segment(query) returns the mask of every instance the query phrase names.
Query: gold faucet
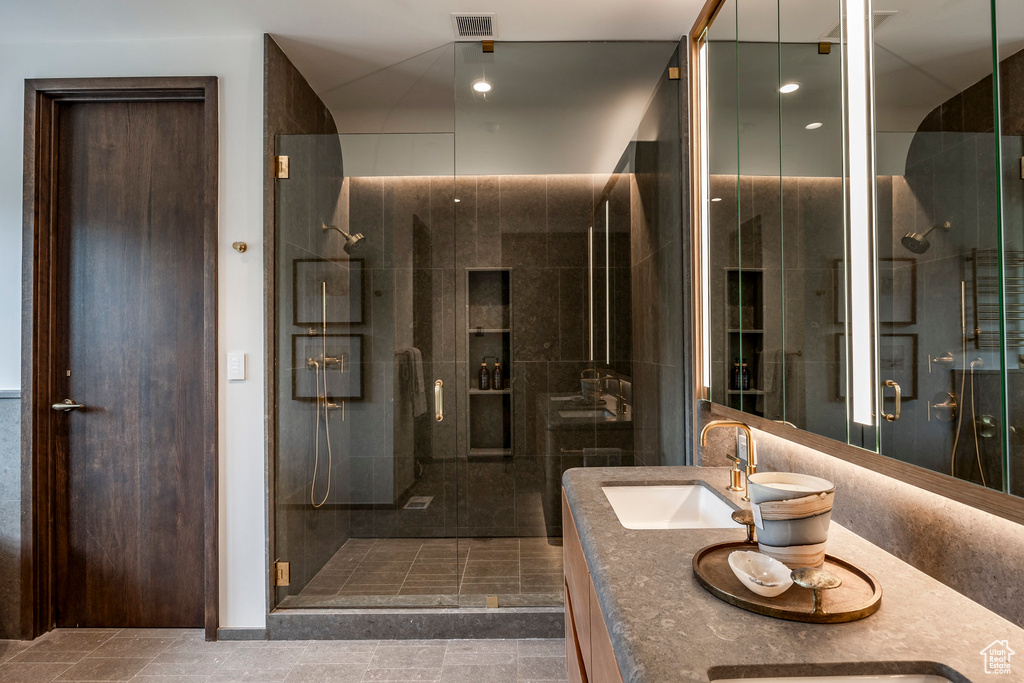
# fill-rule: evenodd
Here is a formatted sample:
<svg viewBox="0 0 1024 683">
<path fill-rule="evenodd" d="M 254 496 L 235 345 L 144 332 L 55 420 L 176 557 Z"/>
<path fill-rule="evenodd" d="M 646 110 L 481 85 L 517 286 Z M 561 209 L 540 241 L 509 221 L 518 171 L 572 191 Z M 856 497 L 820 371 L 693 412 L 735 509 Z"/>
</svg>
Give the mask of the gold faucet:
<svg viewBox="0 0 1024 683">
<path fill-rule="evenodd" d="M 720 427 L 730 427 L 742 429 L 746 435 L 747 452 L 746 471 L 746 478 L 738 468 L 741 460 L 731 453 L 728 457 L 733 461 L 733 468 L 730 473 L 731 482 L 727 490 L 744 492 L 742 499 L 745 503 L 750 501 L 747 483 L 749 476 L 756 473 L 757 464 L 753 437 L 750 427 L 741 421 L 731 420 L 715 420 L 706 424 L 702 429 L 700 435 L 700 444 L 702 448 L 706 447 L 706 435 L 712 429 Z M 742 478 L 743 486 L 739 485 Z"/>
</svg>

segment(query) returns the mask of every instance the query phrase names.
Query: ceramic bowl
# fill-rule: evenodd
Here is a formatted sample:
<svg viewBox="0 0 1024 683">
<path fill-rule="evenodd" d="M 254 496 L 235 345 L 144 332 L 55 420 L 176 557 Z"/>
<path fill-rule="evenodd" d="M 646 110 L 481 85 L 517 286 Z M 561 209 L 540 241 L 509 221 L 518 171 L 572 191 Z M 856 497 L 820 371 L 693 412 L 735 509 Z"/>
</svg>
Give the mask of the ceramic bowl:
<svg viewBox="0 0 1024 683">
<path fill-rule="evenodd" d="M 751 551 L 735 551 L 729 555 L 728 560 L 730 567 L 735 575 L 746 588 L 759 595 L 771 598 L 778 596 L 787 590 L 793 583 L 791 576 L 791 570 L 784 564 L 766 555 Z"/>
<path fill-rule="evenodd" d="M 822 478 L 797 473 L 775 472 L 760 472 L 749 476 L 748 481 L 750 499 L 755 503 L 784 500 L 804 497 L 813 494 L 834 491 L 835 487 L 833 483 Z"/>
</svg>

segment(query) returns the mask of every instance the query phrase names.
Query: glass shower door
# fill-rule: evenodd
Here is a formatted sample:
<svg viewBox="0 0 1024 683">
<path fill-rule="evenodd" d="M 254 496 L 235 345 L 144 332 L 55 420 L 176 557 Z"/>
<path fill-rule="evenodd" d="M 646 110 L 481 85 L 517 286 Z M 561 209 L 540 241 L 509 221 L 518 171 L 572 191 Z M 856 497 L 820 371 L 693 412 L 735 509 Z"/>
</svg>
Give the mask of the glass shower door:
<svg viewBox="0 0 1024 683">
<path fill-rule="evenodd" d="M 920 49 L 901 52 L 913 32 L 895 27 L 875 35 L 875 84 L 878 137 L 876 142 L 877 212 L 878 387 L 880 392 L 879 452 L 946 474 L 997 489 L 1004 490 L 1004 338 L 1014 330 L 1001 328 L 1006 305 L 1020 300 L 1021 285 L 1002 276 L 1020 268 L 1022 252 L 1009 250 L 1000 232 L 999 121 L 993 110 L 992 6 L 989 0 L 967 0 L 957 16 L 947 15 L 948 28 L 965 37 L 961 46 L 944 48 L 950 57 L 955 54 L 961 82 L 975 82 L 970 88 L 950 87 L 933 77 L 936 56 Z M 907 62 L 906 53 L 914 55 L 915 63 Z M 906 93 L 923 93 L 912 100 Z M 1015 158 L 1010 165 L 1020 170 Z"/>
<path fill-rule="evenodd" d="M 454 332 L 454 136 L 449 134 L 369 134 L 322 136 L 280 136 L 276 153 L 289 157 L 289 178 L 277 180 L 276 334 L 275 441 L 275 514 L 273 546 L 276 560 L 289 564 L 289 583 L 276 589 L 277 607 L 393 607 L 457 605 L 458 586 L 455 353 Z"/>
</svg>

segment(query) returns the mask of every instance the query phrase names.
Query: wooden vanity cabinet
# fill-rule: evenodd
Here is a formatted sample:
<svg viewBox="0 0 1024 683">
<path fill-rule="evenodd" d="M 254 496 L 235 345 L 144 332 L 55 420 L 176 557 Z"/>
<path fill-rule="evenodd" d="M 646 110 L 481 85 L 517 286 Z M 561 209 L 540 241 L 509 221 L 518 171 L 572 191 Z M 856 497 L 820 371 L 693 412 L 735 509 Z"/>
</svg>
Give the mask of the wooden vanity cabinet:
<svg viewBox="0 0 1024 683">
<path fill-rule="evenodd" d="M 622 679 L 614 653 L 605 621 L 599 604 L 574 521 L 563 488 L 562 497 L 563 541 L 565 586 L 566 655 L 569 683 L 622 683 Z"/>
</svg>

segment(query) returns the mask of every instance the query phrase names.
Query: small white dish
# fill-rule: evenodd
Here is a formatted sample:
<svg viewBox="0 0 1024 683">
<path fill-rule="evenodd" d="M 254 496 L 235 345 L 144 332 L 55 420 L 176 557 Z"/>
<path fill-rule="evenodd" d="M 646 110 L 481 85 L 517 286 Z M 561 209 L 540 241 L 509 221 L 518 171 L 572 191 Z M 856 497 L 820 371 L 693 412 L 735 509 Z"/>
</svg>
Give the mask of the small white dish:
<svg viewBox="0 0 1024 683">
<path fill-rule="evenodd" d="M 731 569 L 744 586 L 756 594 L 766 597 L 773 598 L 785 592 L 793 583 L 791 576 L 791 570 L 781 562 L 761 553 L 750 551 L 735 551 L 729 555 L 728 561 Z"/>
</svg>

